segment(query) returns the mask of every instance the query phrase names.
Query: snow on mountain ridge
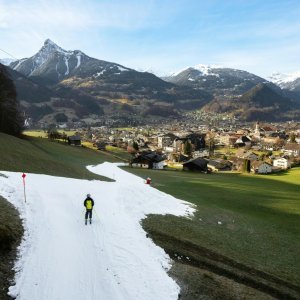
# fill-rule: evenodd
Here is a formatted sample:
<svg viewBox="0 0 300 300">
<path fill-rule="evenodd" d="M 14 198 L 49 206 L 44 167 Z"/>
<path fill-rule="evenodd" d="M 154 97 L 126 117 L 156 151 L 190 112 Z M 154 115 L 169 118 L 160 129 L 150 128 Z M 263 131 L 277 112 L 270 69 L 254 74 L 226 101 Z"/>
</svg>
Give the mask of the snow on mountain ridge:
<svg viewBox="0 0 300 300">
<path fill-rule="evenodd" d="M 218 74 L 214 73 L 213 74 L 213 69 L 225 68 L 223 66 L 219 65 L 212 64 L 210 65 L 202 64 L 198 64 L 192 67 L 186 67 L 176 72 L 171 73 L 170 77 L 174 77 L 185 71 L 189 69 L 193 69 L 201 72 L 200 76 L 209 76 L 207 75 L 214 76 L 218 76 Z"/>
<path fill-rule="evenodd" d="M 27 76 L 41 76 L 45 75 L 53 82 L 59 81 L 67 77 L 83 72 L 84 76 L 90 75 L 96 78 L 103 74 L 104 71 L 110 71 L 111 74 L 119 75 L 123 72 L 130 71 L 132 70 L 117 64 L 103 61 L 88 57 L 86 54 L 79 50 L 65 50 L 49 39 L 48 38 L 38 52 L 29 58 L 18 60 L 10 65 L 14 70 L 18 71 Z"/>
<path fill-rule="evenodd" d="M 77 64 L 76 68 L 80 67 L 81 61 L 81 56 L 85 54 L 78 50 L 70 51 L 72 50 L 66 50 L 60 47 L 52 41 L 50 39 L 46 39 L 42 47 L 36 54 L 29 58 L 31 61 L 31 66 L 26 75 L 29 76 L 33 74 L 38 69 L 42 66 L 48 61 L 50 57 L 56 54 L 63 58 L 64 63 L 65 61 L 66 68 L 65 75 L 69 75 L 69 68 L 68 61 L 73 54 L 77 57 Z M 28 58 L 26 58 L 19 60 L 16 64 L 12 66 L 13 69 L 18 71 L 18 69 L 21 65 L 24 62 L 28 60 Z"/>
<path fill-rule="evenodd" d="M 276 72 L 272 73 L 270 77 L 269 76 L 270 81 L 274 83 L 279 85 L 292 82 L 300 78 L 300 71 L 295 71 L 297 72 L 289 73 L 284 73 Z"/>
<path fill-rule="evenodd" d="M 199 64 L 192 67 L 192 68 L 201 72 L 202 72 L 203 76 L 212 75 L 216 75 L 214 74 L 213 74 L 212 70 L 214 69 L 221 68 L 225 68 L 220 65 L 213 65 L 215 64 L 211 65 Z"/>
<path fill-rule="evenodd" d="M 54 51 L 52 50 L 59 52 L 67 54 L 69 53 L 73 53 L 75 51 L 69 51 L 65 50 L 52 41 L 53 40 L 48 39 L 46 40 L 45 40 L 44 44 L 40 51 L 43 50 L 50 51 Z"/>
<path fill-rule="evenodd" d="M 9 66 L 9 64 L 17 60 L 18 59 L 6 58 L 2 58 L 4 59 L 0 59 L 0 63 L 4 65 Z"/>
</svg>

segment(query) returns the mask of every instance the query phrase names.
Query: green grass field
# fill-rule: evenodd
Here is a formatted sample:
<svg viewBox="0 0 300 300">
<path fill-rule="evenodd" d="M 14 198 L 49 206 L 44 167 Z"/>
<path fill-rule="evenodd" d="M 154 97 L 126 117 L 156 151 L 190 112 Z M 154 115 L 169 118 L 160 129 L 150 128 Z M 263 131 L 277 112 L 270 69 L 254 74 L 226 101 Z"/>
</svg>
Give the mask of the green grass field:
<svg viewBox="0 0 300 300">
<path fill-rule="evenodd" d="M 47 132 L 43 130 L 27 130 L 23 131 L 23 134 L 27 136 L 43 138 L 47 138 Z M 73 130 L 72 131 L 59 129 L 58 132 L 63 133 L 63 132 L 67 134 L 67 136 L 71 136 L 75 134 L 77 132 Z"/>
<path fill-rule="evenodd" d="M 144 228 L 151 233 L 155 241 L 163 247 L 178 253 L 188 253 L 187 249 L 181 249 L 180 242 L 204 248 L 218 255 L 219 254 L 257 270 L 259 270 L 300 286 L 300 262 L 299 258 L 300 240 L 300 168 L 296 168 L 284 173 L 267 176 L 233 174 L 206 174 L 177 171 L 160 171 L 136 169 L 127 167 L 126 170 L 144 178 L 151 176 L 155 188 L 196 205 L 197 211 L 191 219 L 181 218 L 169 215 L 165 216 L 151 215 L 143 221 Z"/>
<path fill-rule="evenodd" d="M 126 150 L 116 147 L 107 145 L 106 147 L 106 151 L 111 154 L 120 159 L 126 161 L 130 161 L 131 157 L 132 158 L 131 154 L 126 151 Z"/>
<path fill-rule="evenodd" d="M 98 179 L 109 180 L 105 178 L 91 173 L 86 168 L 87 165 L 92 165 L 101 163 L 105 161 L 113 162 L 117 161 L 114 157 L 87 148 L 70 146 L 64 143 L 52 142 L 45 139 L 30 137 L 25 137 L 22 139 L 0 133 L 0 154 L 1 158 L 0 163 L 0 170 L 27 172 L 75 178 L 90 179 Z"/>
</svg>

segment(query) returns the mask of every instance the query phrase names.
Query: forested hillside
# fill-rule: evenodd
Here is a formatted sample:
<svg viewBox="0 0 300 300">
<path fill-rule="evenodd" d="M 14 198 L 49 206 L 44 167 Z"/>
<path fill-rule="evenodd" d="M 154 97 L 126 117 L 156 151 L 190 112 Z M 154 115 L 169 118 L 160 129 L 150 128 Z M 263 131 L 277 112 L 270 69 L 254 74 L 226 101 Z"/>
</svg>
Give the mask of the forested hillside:
<svg viewBox="0 0 300 300">
<path fill-rule="evenodd" d="M 20 134 L 22 127 L 22 119 L 18 107 L 18 103 L 16 99 L 16 90 L 13 82 L 10 78 L 5 67 L 0 63 L 0 131 L 9 134 L 16 135 Z"/>
</svg>

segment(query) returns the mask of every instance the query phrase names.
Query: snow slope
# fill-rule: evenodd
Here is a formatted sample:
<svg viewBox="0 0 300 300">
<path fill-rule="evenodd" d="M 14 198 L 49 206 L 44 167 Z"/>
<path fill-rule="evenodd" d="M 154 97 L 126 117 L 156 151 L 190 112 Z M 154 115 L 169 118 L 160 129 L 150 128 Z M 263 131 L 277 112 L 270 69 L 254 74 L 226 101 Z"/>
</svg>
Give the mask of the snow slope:
<svg viewBox="0 0 300 300">
<path fill-rule="evenodd" d="M 17 272 L 15 285 L 10 288 L 10 295 L 20 300 L 74 300 L 163 299 L 176 299 L 180 288 L 166 273 L 170 266 L 169 257 L 147 237 L 139 222 L 148 213 L 162 214 L 187 215 L 193 212 L 193 208 L 187 203 L 176 199 L 145 184 L 143 180 L 118 168 L 116 164 L 106 163 L 100 165 L 87 167 L 91 171 L 115 179 L 115 182 L 90 181 L 34 174 L 30 174 L 26 177 L 27 203 L 24 202 L 21 173 L 2 172 L 6 177 L 0 176 L 0 194 L 17 207 L 21 214 L 25 228 L 25 235 L 20 248 L 20 256 L 15 267 Z M 93 224 L 85 226 L 83 201 L 87 193 L 91 193 L 95 201 Z"/>
</svg>

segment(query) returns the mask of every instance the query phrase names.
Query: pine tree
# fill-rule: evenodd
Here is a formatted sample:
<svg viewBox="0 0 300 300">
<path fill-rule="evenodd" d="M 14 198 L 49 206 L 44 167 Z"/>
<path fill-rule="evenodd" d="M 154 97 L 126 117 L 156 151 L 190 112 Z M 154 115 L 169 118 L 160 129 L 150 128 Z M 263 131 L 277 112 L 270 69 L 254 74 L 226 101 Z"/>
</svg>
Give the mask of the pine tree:
<svg viewBox="0 0 300 300">
<path fill-rule="evenodd" d="M 134 141 L 132 146 L 137 152 L 139 149 L 139 147 L 137 142 L 135 141 Z"/>
<path fill-rule="evenodd" d="M 192 146 L 190 141 L 188 140 L 187 140 L 184 145 L 184 154 L 189 155 L 187 156 L 191 156 L 192 152 Z"/>
</svg>

